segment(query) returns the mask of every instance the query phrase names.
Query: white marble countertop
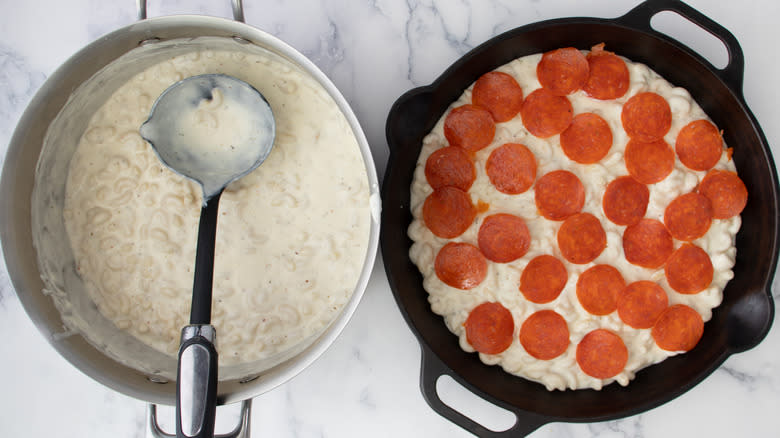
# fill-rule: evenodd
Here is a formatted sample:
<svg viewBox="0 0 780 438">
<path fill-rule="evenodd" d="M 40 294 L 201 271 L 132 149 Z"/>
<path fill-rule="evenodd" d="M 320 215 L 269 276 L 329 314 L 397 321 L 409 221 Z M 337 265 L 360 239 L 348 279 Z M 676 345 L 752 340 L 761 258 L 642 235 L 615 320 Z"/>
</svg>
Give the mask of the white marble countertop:
<svg viewBox="0 0 780 438">
<path fill-rule="evenodd" d="M 430 83 L 450 64 L 473 47 L 503 31 L 540 20 L 574 16 L 617 17 L 639 1 L 511 0 L 472 1 L 416 0 L 335 0 L 245 1 L 246 22 L 276 35 L 309 57 L 334 81 L 354 108 L 371 145 L 379 173 L 383 174 L 388 154 L 383 130 L 387 113 L 394 100 L 410 88 Z M 380 258 L 360 307 L 341 336 L 319 360 L 288 383 L 254 399 L 251 436 L 296 437 L 346 437 L 385 436 L 444 437 L 471 436 L 427 407 L 419 388 L 420 348 L 392 298 Z M 147 405 L 105 388 L 70 365 L 47 344 L 22 309 L 10 283 L 4 264 L 0 261 L 0 358 L 0 373 L 6 376 L 0 392 L 0 435 L 7 437 L 98 437 L 145 437 Z M 656 409 L 626 419 L 592 424 L 545 424 L 532 437 L 776 436 L 780 397 L 780 333 L 776 326 L 758 347 L 730 358 L 707 379 L 682 396 Z M 0 157 L 3 153 L 21 113 L 44 79 L 77 50 L 108 32 L 135 21 L 134 0 L 84 0 L 27 2 L 3 0 L 0 18 Z M 780 75 L 776 44 L 780 39 L 780 3 L 770 0 L 747 2 L 720 2 L 689 0 L 690 4 L 734 33 L 742 45 L 746 61 L 744 94 L 776 154 L 780 149 L 780 88 L 773 85 Z M 229 0 L 162 0 L 150 2 L 150 17 L 184 12 L 230 17 Z M 725 61 L 725 51 L 702 31 L 688 26 L 677 29 L 669 17 L 657 17 L 659 25 L 715 61 Z M 231 406 L 220 408 L 219 428 L 227 429 L 238 411 Z M 480 404 L 470 397 L 454 396 L 452 403 L 466 411 Z M 488 423 L 500 417 L 493 408 L 481 409 Z M 163 410 L 162 415 L 172 420 L 172 410 Z M 778 300 L 777 281 L 773 289 L 775 304 Z"/>
</svg>

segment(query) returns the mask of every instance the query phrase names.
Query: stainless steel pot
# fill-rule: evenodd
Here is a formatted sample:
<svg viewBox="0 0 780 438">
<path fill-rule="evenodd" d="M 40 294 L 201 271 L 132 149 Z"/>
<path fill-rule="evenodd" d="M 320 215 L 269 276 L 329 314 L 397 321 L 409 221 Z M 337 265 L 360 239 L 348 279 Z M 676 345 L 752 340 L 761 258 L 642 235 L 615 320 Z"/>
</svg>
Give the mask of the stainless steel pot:
<svg viewBox="0 0 780 438">
<path fill-rule="evenodd" d="M 218 385 L 218 403 L 223 404 L 249 399 L 270 390 L 291 378 L 308 366 L 328 348 L 346 325 L 361 299 L 374 263 L 379 238 L 379 187 L 372 156 L 366 138 L 351 108 L 332 82 L 308 59 L 291 47 L 273 36 L 243 23 L 243 13 L 240 0 L 233 0 L 234 20 L 211 17 L 183 15 L 146 19 L 146 1 L 138 0 L 139 21 L 110 33 L 93 42 L 74 55 L 51 75 L 34 97 L 21 118 L 9 145 L 0 183 L 0 237 L 9 274 L 23 307 L 48 342 L 74 366 L 97 381 L 119 392 L 155 404 L 175 405 L 175 381 L 165 375 L 175 374 L 176 358 L 165 358 L 149 353 L 149 363 L 142 367 L 128 366 L 96 347 L 83 336 L 67 327 L 60 312 L 45 290 L 34 242 L 31 211 L 34 180 L 48 131 L 53 124 L 66 133 L 60 139 L 78 139 L 91 115 L 122 82 L 163 57 L 186 49 L 188 44 L 200 44 L 198 37 L 219 37 L 236 47 L 263 48 L 284 57 L 316 79 L 339 106 L 354 133 L 362 152 L 371 191 L 372 217 L 368 249 L 354 293 L 342 312 L 314 342 L 291 358 L 269 367 L 259 364 L 220 372 L 221 378 Z M 57 158 L 50 161 L 49 166 L 66 166 L 76 145 L 60 144 Z M 128 54 L 142 47 L 147 54 L 128 59 Z M 48 181 L 52 185 L 64 193 L 64 181 Z M 57 206 L 56 189 L 47 201 Z M 188 42 L 179 45 L 170 42 L 182 39 Z M 248 416 L 248 403 L 243 413 Z"/>
</svg>

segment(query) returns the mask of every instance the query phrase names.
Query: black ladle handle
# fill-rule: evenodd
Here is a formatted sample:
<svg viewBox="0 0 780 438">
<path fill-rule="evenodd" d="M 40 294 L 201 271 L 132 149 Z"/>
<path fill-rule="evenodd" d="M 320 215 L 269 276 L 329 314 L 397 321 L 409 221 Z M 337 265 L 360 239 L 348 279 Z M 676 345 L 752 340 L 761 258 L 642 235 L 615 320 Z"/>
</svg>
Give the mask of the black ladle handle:
<svg viewBox="0 0 780 438">
<path fill-rule="evenodd" d="M 732 90 L 741 96 L 744 82 L 744 55 L 741 47 L 735 36 L 724 27 L 687 4 L 679 0 L 649 0 L 640 4 L 619 18 L 615 19 L 615 22 L 669 39 L 666 35 L 653 29 L 651 25 L 651 19 L 660 12 L 669 11 L 675 12 L 714 36 L 724 44 L 728 55 L 728 64 L 722 69 L 716 68 L 708 61 L 693 51 L 688 49 L 691 55 L 702 60 L 709 66 L 711 71 L 718 75 Z"/>
<path fill-rule="evenodd" d="M 199 224 L 192 297 L 190 317 L 190 324 L 210 324 L 211 319 L 214 257 L 219 203 L 222 192 L 221 191 L 214 196 L 202 207 Z"/>
<path fill-rule="evenodd" d="M 221 191 L 205 202 L 201 210 L 197 244 L 190 319 L 190 325 L 183 328 L 178 358 L 177 381 L 176 427 L 177 438 L 213 438 L 216 410 L 218 371 L 218 357 L 215 345 L 216 335 L 214 327 L 210 325 L 211 319 L 214 258 L 219 203 Z"/>
</svg>

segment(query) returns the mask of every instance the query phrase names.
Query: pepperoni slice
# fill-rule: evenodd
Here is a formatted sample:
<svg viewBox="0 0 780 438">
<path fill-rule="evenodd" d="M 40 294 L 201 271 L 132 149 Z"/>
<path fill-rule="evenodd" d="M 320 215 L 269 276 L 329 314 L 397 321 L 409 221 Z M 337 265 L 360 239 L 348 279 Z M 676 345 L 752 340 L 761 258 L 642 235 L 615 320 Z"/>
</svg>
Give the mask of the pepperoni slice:
<svg viewBox="0 0 780 438">
<path fill-rule="evenodd" d="M 711 170 L 699 184 L 698 192 L 707 197 L 711 202 L 713 210 L 713 217 L 717 219 L 727 219 L 740 214 L 746 205 L 747 201 L 748 193 L 744 184 L 737 174 L 733 172 L 720 170 Z"/>
<path fill-rule="evenodd" d="M 631 225 L 636 223 L 644 217 L 647 209 L 649 198 L 649 190 L 645 185 L 640 183 L 630 176 L 624 176 L 616 179 L 609 183 L 606 188 L 603 196 L 602 203 L 603 210 L 605 215 L 609 220 L 618 225 Z"/>
<path fill-rule="evenodd" d="M 510 75 L 506 73 L 493 71 L 482 75 L 475 83 L 472 92 L 472 102 L 473 104 L 486 109 L 490 112 L 495 122 L 505 122 L 510 120 L 518 114 L 521 108 L 523 100 L 523 91 L 515 79 Z"/>
<path fill-rule="evenodd" d="M 484 354 L 498 354 L 504 351 L 510 346 L 513 341 L 514 323 L 511 312 L 499 303 L 491 302 L 485 302 L 475 307 L 469 314 L 464 324 L 467 340 L 472 347 L 477 351 Z"/>
<path fill-rule="evenodd" d="M 439 149 L 433 152 L 426 161 L 425 170 L 425 175 L 429 184 L 434 190 L 445 186 L 451 186 L 456 187 L 464 191 L 468 191 L 476 177 L 476 172 L 473 164 L 470 158 L 462 148 L 450 146 Z"/>
<path fill-rule="evenodd" d="M 582 88 L 589 76 L 589 69 L 588 62 L 583 54 L 575 48 L 571 47 L 566 47 L 544 53 L 541 60 L 537 66 L 537 76 L 539 81 L 544 88 L 559 96 L 564 96 L 572 93 Z"/>
<path fill-rule="evenodd" d="M 622 340 L 617 334 L 605 329 L 596 329 L 585 335 L 578 345 L 576 352 L 576 360 L 582 371 L 589 376 L 600 379 L 606 379 L 611 378 L 620 373 L 624 368 L 628 359 L 628 350 Z"/>
<path fill-rule="evenodd" d="M 640 221 L 626 228 L 623 235 L 623 243 L 624 253 L 626 260 L 635 265 L 647 268 L 654 269 L 658 268 L 664 264 L 673 251 L 674 247 L 673 240 L 666 228 L 661 222 L 653 219 L 641 219 Z"/>
<path fill-rule="evenodd" d="M 445 119 L 444 126 L 444 134 L 450 145 L 461 147 L 469 153 L 474 153 L 488 146 L 493 140 L 495 133 L 495 123 L 490 112 L 483 108 L 476 106 L 468 104 L 452 109 Z"/>
<path fill-rule="evenodd" d="M 603 118 L 596 114 L 592 113 L 582 113 L 574 117 L 569 127 L 561 133 L 560 140 L 563 151 L 569 159 L 582 164 L 592 164 L 597 162 L 606 156 L 612 146 L 613 138 L 611 130 L 608 124 Z"/>
<path fill-rule="evenodd" d="M 701 338 L 703 334 L 704 324 L 701 316 L 693 308 L 681 304 L 677 304 L 669 307 L 663 312 L 652 329 L 651 333 L 657 345 L 662 349 L 669 351 L 680 351 L 687 352 L 694 348 Z"/>
<path fill-rule="evenodd" d="M 584 92 L 590 97 L 601 100 L 610 100 L 622 97 L 628 90 L 630 83 L 630 77 L 628 69 L 625 63 L 621 58 L 614 54 L 603 50 L 604 45 L 603 43 L 593 47 L 586 58 L 589 66 L 589 76 L 583 88 Z"/>
<path fill-rule="evenodd" d="M 521 109 L 521 117 L 524 125 L 529 132 L 535 136 L 541 138 L 546 138 L 561 133 L 570 125 L 573 115 L 573 110 L 570 102 L 566 96 L 557 96 L 545 88 L 540 88 L 531 93 L 525 100 Z"/>
<path fill-rule="evenodd" d="M 634 328 L 638 329 L 651 328 L 661 314 L 668 306 L 668 297 L 662 287 L 655 283 L 650 281 L 637 281 L 626 286 L 623 292 L 618 299 L 617 306 L 618 315 L 623 322 Z"/>
<path fill-rule="evenodd" d="M 674 167 L 675 157 L 674 152 L 664 140 L 660 140 L 649 142 L 644 142 L 631 139 L 626 146 L 624 157 L 626 168 L 630 175 L 642 184 L 653 184 L 661 181 L 667 177 L 672 171 Z"/>
<path fill-rule="evenodd" d="M 476 216 L 476 210 L 473 205 L 469 194 L 455 187 L 446 186 L 436 190 L 427 197 L 423 205 L 423 220 L 432 233 L 443 238 L 454 238 L 463 233 L 473 222 Z"/>
<path fill-rule="evenodd" d="M 513 143 L 508 143 L 499 147 L 492 151 L 486 163 L 486 172 L 491 182 L 498 191 L 508 194 L 519 194 L 528 190 L 531 186 L 536 178 L 537 166 L 535 158 L 532 152 L 525 145 Z"/>
<path fill-rule="evenodd" d="M 723 151 L 723 141 L 720 133 L 715 125 L 704 119 L 691 122 L 681 129 L 676 139 L 675 146 L 676 152 L 681 162 L 687 167 L 693 170 L 704 171 L 711 169 L 719 160 Z"/>
<path fill-rule="evenodd" d="M 529 301 L 540 304 L 550 302 L 556 299 L 563 289 L 568 279 L 568 274 L 565 267 L 561 261 L 555 257 L 550 255 L 540 255 L 530 261 L 521 274 L 519 289 Z"/>
<path fill-rule="evenodd" d="M 665 269 L 665 275 L 670 287 L 676 291 L 683 294 L 694 294 L 700 292 L 708 287 L 712 282 L 714 273 L 714 269 L 708 254 L 696 245 L 685 243 L 671 255 L 666 264 Z"/>
<path fill-rule="evenodd" d="M 626 132 L 631 138 L 644 142 L 651 142 L 662 139 L 670 129 L 672 120 L 671 109 L 665 98 L 653 92 L 643 92 L 633 96 L 624 104 L 621 115 L 622 124 Z"/>
<path fill-rule="evenodd" d="M 585 271 L 579 276 L 576 287 L 576 292 L 578 300 L 585 310 L 594 315 L 600 316 L 609 314 L 616 310 L 618 297 L 625 287 L 625 280 L 618 270 L 610 265 L 603 264 L 593 266 Z"/>
<path fill-rule="evenodd" d="M 677 196 L 666 208 L 664 214 L 664 222 L 668 230 L 673 237 L 679 240 L 688 241 L 694 240 L 704 235 L 710 228 L 713 212 L 710 200 L 706 197 L 698 193 L 693 192 Z"/>
<path fill-rule="evenodd" d="M 534 313 L 527 318 L 523 323 L 520 330 L 519 340 L 524 349 L 532 356 L 537 359 L 544 360 L 549 360 L 559 356 L 566 351 L 570 343 L 568 326 L 564 318 L 559 314 L 552 310 L 542 310 Z"/>
<path fill-rule="evenodd" d="M 478 246 L 486 258 L 497 263 L 508 263 L 521 257 L 527 253 L 531 240 L 530 232 L 523 219 L 510 214 L 499 213 L 486 217 L 480 227 L 478 234 Z"/>
<path fill-rule="evenodd" d="M 541 215 L 550 220 L 562 220 L 580 211 L 584 205 L 585 197 L 585 192 L 584 187 L 578 177 L 569 171 L 562 170 L 558 170 L 546 174 L 537 181 L 534 189 L 535 203 Z"/>
<path fill-rule="evenodd" d="M 477 286 L 483 281 L 487 274 L 487 261 L 478 248 L 466 243 L 448 242 L 439 252 L 436 257 L 434 264 L 434 268 L 437 276 L 442 282 L 452 287 L 464 290 L 470 289 Z"/>
<path fill-rule="evenodd" d="M 598 218 L 589 213 L 578 213 L 567 218 L 562 224 L 557 233 L 557 240 L 561 253 L 565 259 L 574 264 L 584 264 L 592 261 L 601 254 L 606 247 L 606 234 Z"/>
</svg>

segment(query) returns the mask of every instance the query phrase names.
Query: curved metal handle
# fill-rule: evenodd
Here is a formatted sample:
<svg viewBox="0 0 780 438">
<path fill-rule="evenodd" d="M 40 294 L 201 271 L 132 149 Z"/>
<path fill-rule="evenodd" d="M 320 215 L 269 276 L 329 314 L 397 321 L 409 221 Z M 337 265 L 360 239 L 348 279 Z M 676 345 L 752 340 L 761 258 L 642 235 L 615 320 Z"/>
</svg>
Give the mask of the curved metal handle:
<svg viewBox="0 0 780 438">
<path fill-rule="evenodd" d="M 639 30 L 668 38 L 670 37 L 653 29 L 650 23 L 652 18 L 660 12 L 669 11 L 675 12 L 686 19 L 714 36 L 724 44 L 728 55 L 728 64 L 722 69 L 718 69 L 705 59 L 704 60 L 710 68 L 714 72 L 735 92 L 741 96 L 744 82 L 744 54 L 738 41 L 734 35 L 722 26 L 690 6 L 679 0 L 647 0 L 614 21 Z"/>
<path fill-rule="evenodd" d="M 231 0 L 233 15 L 235 21 L 245 22 L 243 10 L 242 0 Z M 138 21 L 147 19 L 147 0 L 136 0 L 137 12 Z"/>
<path fill-rule="evenodd" d="M 147 17 L 147 4 L 146 0 L 136 0 L 137 16 L 138 21 L 145 20 Z"/>
<path fill-rule="evenodd" d="M 242 0 L 231 0 L 232 9 L 235 22 L 236 21 L 245 22 Z"/>
<path fill-rule="evenodd" d="M 216 435 L 216 438 L 249 438 L 251 433 L 250 426 L 252 399 L 247 399 L 242 402 L 240 417 L 240 421 L 230 433 Z M 157 420 L 157 405 L 153 404 L 149 404 L 148 411 L 149 434 L 154 438 L 175 438 L 176 434 L 169 434 L 162 430 Z"/>
<path fill-rule="evenodd" d="M 420 385 L 424 398 L 432 409 L 445 418 L 477 436 L 482 437 L 514 437 L 525 436 L 550 421 L 542 416 L 515 409 L 508 408 L 516 417 L 515 425 L 506 430 L 497 432 L 489 429 L 444 403 L 439 396 L 436 387 L 436 383 L 439 377 L 446 375 L 452 376 L 452 371 L 438 359 L 434 353 L 421 341 L 422 359 Z"/>
</svg>

